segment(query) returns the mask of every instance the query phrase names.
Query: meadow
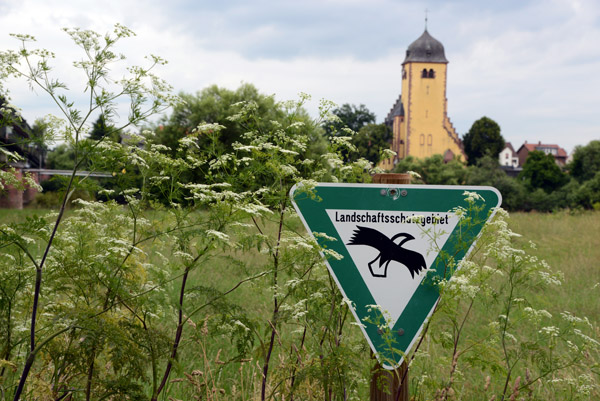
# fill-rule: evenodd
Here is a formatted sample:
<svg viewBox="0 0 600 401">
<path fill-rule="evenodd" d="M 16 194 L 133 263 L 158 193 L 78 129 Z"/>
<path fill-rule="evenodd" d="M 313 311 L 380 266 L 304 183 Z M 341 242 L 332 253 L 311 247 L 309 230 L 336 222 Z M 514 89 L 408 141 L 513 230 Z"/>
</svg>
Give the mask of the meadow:
<svg viewBox="0 0 600 401">
<path fill-rule="evenodd" d="M 277 284 L 269 270 L 273 260 L 265 245 L 247 240 L 260 227 L 260 238 L 278 238 L 278 221 L 266 218 L 254 225 L 250 219 L 239 230 L 228 232 L 231 247 L 224 243 L 190 271 L 186 288 L 188 303 L 183 306 L 182 336 L 172 370 L 159 399 L 170 400 L 206 399 L 216 400 L 303 399 L 367 399 L 375 359 L 323 265 L 310 256 L 302 261 L 315 267 L 308 269 L 296 262 L 299 253 L 282 254 Z M 505 399 L 590 400 L 598 398 L 598 350 L 588 349 L 568 366 L 545 366 L 568 358 L 551 359 L 546 353 L 568 353 L 569 348 L 559 347 L 562 334 L 548 338 L 538 334 L 546 325 L 536 325 L 515 314 L 514 343 L 515 372 L 502 390 L 507 368 L 503 366 L 502 339 L 489 330 L 506 304 L 501 301 L 505 289 L 494 277 L 489 287 L 498 291 L 485 298 L 446 295 L 419 350 L 412 363 L 409 375 L 410 391 L 414 400 L 441 399 Z M 91 399 L 144 399 L 156 389 L 177 328 L 177 313 L 180 300 L 182 269 L 178 252 L 167 253 L 181 238 L 167 237 L 139 244 L 143 253 L 131 258 L 133 270 L 123 275 L 132 291 L 150 287 L 150 293 L 143 302 L 125 301 L 91 325 L 85 324 L 86 336 L 62 334 L 50 341 L 34 365 L 35 379 L 30 385 L 31 399 L 56 399 L 69 386 L 77 389 L 71 399 L 85 399 L 85 379 L 90 371 L 89 359 L 92 349 L 96 359 Z M 591 318 L 587 333 L 593 340 L 600 338 L 598 329 L 600 278 L 600 212 L 570 213 L 562 212 L 553 214 L 513 213 L 508 220 L 509 227 L 521 237 L 513 236 L 515 249 L 536 243 L 528 252 L 547 261 L 553 271 L 562 271 L 562 285 L 509 287 L 530 305 L 556 316 L 566 311 L 574 316 Z M 57 253 L 72 252 L 73 266 L 63 259 L 63 274 L 51 273 L 46 278 L 58 282 L 45 284 L 56 292 L 45 294 L 43 333 L 70 313 L 72 319 L 96 313 L 99 301 L 107 302 L 102 291 L 102 275 L 85 276 L 79 269 L 99 267 L 85 258 L 98 258 L 88 249 L 75 247 L 74 243 L 57 245 Z M 24 300 L 11 306 L 15 329 L 12 335 L 13 350 L 5 360 L 0 377 L 1 399 L 8 399 L 26 344 L 26 332 L 18 328 L 27 317 L 30 304 Z M 13 225 L 46 212 L 38 210 L 1 210 L 0 223 Z M 76 290 L 68 289 L 69 281 L 89 284 L 87 290 L 99 291 L 97 300 L 90 294 L 82 304 L 74 301 Z M 145 217 L 150 233 L 158 226 L 172 224 L 173 215 L 154 211 Z M 295 216 L 285 219 L 284 236 L 305 235 L 304 229 Z M 89 215 L 75 209 L 68 212 L 66 221 L 84 216 L 82 224 L 95 226 Z M 264 359 L 270 348 L 272 355 L 269 378 L 263 386 Z M 25 274 L 21 290 L 28 293 L 34 277 L 34 270 Z M 279 325 L 273 325 L 273 297 L 279 301 Z M 120 391 L 93 394 L 96 387 L 121 386 Z M 151 266 L 172 266 L 157 274 Z M 160 288 L 152 287 L 159 278 L 163 280 Z M 119 355 L 119 347 L 133 355 Z M 108 218 L 108 214 L 98 214 L 93 219 Z M 123 212 L 117 205 L 109 213 Z M 87 310 L 73 311 L 76 305 Z M 96 339 L 86 344 L 88 335 Z"/>
<path fill-rule="evenodd" d="M 592 212 L 574 212 L 563 211 L 555 213 L 511 213 L 508 221 L 510 229 L 521 236 L 514 236 L 515 248 L 526 249 L 532 255 L 546 262 L 551 270 L 559 275 L 561 284 L 542 287 L 526 286 L 516 299 L 522 299 L 537 312 L 550 313 L 554 318 L 560 314 L 590 318 L 590 335 L 596 340 L 600 339 L 600 331 L 598 327 L 600 279 L 600 252 L 598 239 L 600 235 L 600 214 Z M 464 356 L 461 352 L 450 354 L 471 360 L 467 364 L 471 369 L 460 371 L 453 385 L 457 385 L 455 396 L 459 399 L 477 400 L 486 399 L 533 399 L 548 400 L 597 399 L 600 395 L 598 384 L 598 357 L 597 353 L 586 362 L 590 370 L 578 368 L 568 369 L 560 373 L 553 373 L 526 389 L 518 385 L 531 380 L 538 355 L 554 351 L 556 343 L 552 341 L 535 345 L 540 338 L 536 336 L 548 327 L 538 327 L 539 320 L 527 324 L 527 318 L 522 321 L 523 325 L 510 334 L 515 336 L 514 342 L 522 341 L 521 350 L 512 355 L 515 361 L 523 356 L 524 362 L 518 377 L 513 376 L 514 381 L 508 385 L 514 389 L 510 397 L 498 397 L 493 388 L 498 375 L 502 376 L 505 372 L 487 361 L 484 355 L 502 353 L 503 342 L 490 342 L 491 348 L 479 347 L 478 341 L 489 336 L 488 327 L 490 316 L 499 313 L 493 302 L 481 302 L 473 304 L 470 320 L 466 320 L 467 342 Z M 441 367 L 425 359 L 413 367 L 414 378 L 411 390 L 416 399 L 431 399 L 431 391 L 420 391 L 419 387 L 428 381 L 443 383 L 448 371 L 452 371 L 456 359 L 448 356 L 448 348 L 452 349 L 453 343 L 445 344 L 444 336 L 433 333 L 425 342 L 424 354 L 437 362 L 445 360 L 446 366 Z M 437 329 L 443 333 L 457 331 L 456 319 L 446 317 L 437 322 Z M 452 311 L 460 317 L 466 308 L 465 304 Z M 470 346 L 482 354 L 473 356 Z M 557 383 L 569 384 L 565 387 L 555 387 Z M 505 291 L 514 287 L 498 286 Z M 524 317 L 516 314 L 515 321 Z"/>
<path fill-rule="evenodd" d="M 560 305 L 566 310 L 570 310 L 594 319 L 600 316 L 600 304 L 598 297 L 600 290 L 600 214 L 592 212 L 578 213 L 559 212 L 554 214 L 522 213 L 512 213 L 511 218 L 511 225 L 514 231 L 523 235 L 523 240 L 532 240 L 537 246 L 535 254 L 544 259 L 554 268 L 564 273 L 564 284 L 557 289 L 553 297 L 548 294 L 544 296 L 549 305 Z"/>
</svg>

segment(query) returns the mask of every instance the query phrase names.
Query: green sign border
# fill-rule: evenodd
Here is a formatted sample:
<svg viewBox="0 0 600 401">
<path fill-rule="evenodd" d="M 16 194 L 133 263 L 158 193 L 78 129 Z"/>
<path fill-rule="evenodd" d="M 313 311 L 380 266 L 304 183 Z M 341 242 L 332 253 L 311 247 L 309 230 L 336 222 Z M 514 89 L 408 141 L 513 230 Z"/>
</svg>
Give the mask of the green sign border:
<svg viewBox="0 0 600 401">
<path fill-rule="evenodd" d="M 309 193 L 296 186 L 291 189 L 290 196 L 309 233 L 325 233 L 337 241 L 327 240 L 319 236 L 315 237 L 321 247 L 332 249 L 343 256 L 342 260 L 326 259 L 326 263 L 344 296 L 354 303 L 353 313 L 382 366 L 388 369 L 394 369 L 402 363 L 403 355 L 409 350 L 421 331 L 423 324 L 432 312 L 439 298 L 439 291 L 432 281 L 437 277 L 451 276 L 445 270 L 444 255 L 453 255 L 456 264 L 465 257 L 473 246 L 484 225 L 495 213 L 495 208 L 500 206 L 502 199 L 498 190 L 492 187 L 383 184 L 342 184 L 320 183 Z M 457 207 L 469 209 L 465 191 L 475 192 L 485 200 L 476 202 L 476 206 L 482 207 L 470 216 L 475 223 L 467 227 L 459 223 L 448 238 L 444 246 L 432 265 L 436 272 L 430 273 L 417 289 L 392 329 L 391 333 L 382 335 L 376 324 L 364 323 L 367 318 L 374 322 L 381 322 L 384 316 L 376 309 L 366 307 L 376 303 L 325 210 L 332 209 L 387 211 L 433 212 L 448 212 Z M 389 341 L 390 334 L 395 339 L 391 348 Z M 403 331 L 403 335 L 398 335 L 399 330 Z"/>
</svg>

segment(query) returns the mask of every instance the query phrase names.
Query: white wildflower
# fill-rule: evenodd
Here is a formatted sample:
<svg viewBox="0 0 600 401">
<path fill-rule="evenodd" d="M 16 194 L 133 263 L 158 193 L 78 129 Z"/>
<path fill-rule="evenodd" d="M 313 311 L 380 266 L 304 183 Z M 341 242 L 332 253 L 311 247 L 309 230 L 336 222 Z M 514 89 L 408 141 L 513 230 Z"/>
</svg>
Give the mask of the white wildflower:
<svg viewBox="0 0 600 401">
<path fill-rule="evenodd" d="M 539 333 L 546 334 L 552 337 L 558 337 L 560 333 L 560 331 L 558 327 L 554 326 L 546 326 L 539 330 Z"/>
<path fill-rule="evenodd" d="M 243 329 L 244 331 L 249 332 L 250 330 L 249 328 L 240 321 L 238 320 L 236 320 L 232 322 L 234 326 L 237 326 Z"/>
<path fill-rule="evenodd" d="M 341 260 L 343 259 L 343 255 L 342 255 L 337 252 L 330 249 L 322 249 L 322 251 L 325 257 L 331 257 L 336 260 Z"/>
<path fill-rule="evenodd" d="M 381 153 L 383 154 L 381 156 L 382 160 L 393 158 L 398 154 L 396 152 L 388 148 L 384 149 L 383 149 Z"/>
<path fill-rule="evenodd" d="M 480 200 L 485 202 L 485 200 L 479 193 L 471 191 L 464 191 L 462 196 L 466 196 L 465 200 L 470 203 L 474 203 L 475 201 Z"/>
<path fill-rule="evenodd" d="M 207 230 L 206 232 L 207 236 L 216 238 L 217 239 L 224 241 L 228 241 L 230 237 L 226 234 L 222 232 L 214 230 Z"/>
<path fill-rule="evenodd" d="M 338 240 L 334 237 L 328 235 L 328 234 L 321 232 L 313 232 L 313 234 L 315 237 L 316 238 L 322 238 L 328 241 L 336 241 Z"/>
</svg>

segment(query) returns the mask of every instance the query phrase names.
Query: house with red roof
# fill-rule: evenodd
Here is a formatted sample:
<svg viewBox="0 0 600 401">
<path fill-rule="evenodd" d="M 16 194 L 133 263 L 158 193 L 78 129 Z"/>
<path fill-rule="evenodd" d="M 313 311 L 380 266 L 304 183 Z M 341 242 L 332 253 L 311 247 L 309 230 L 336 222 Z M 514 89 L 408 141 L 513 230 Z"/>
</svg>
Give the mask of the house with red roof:
<svg viewBox="0 0 600 401">
<path fill-rule="evenodd" d="M 564 149 L 559 146 L 555 144 L 542 144 L 541 141 L 536 144 L 534 143 L 527 143 L 527 140 L 519 149 L 517 152 L 519 162 L 519 166 L 523 166 L 530 152 L 537 150 L 537 151 L 541 151 L 547 154 L 551 154 L 555 159 L 556 163 L 560 166 L 565 166 L 568 157 L 567 153 Z"/>
</svg>

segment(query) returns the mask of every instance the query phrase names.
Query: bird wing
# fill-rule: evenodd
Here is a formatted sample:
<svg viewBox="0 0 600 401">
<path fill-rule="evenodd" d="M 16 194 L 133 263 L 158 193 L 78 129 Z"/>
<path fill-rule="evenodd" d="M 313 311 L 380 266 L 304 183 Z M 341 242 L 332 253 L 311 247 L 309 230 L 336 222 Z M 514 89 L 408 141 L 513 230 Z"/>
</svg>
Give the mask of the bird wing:
<svg viewBox="0 0 600 401">
<path fill-rule="evenodd" d="M 353 235 L 350 241 L 347 245 L 367 245 L 375 248 L 381 251 L 384 248 L 389 247 L 390 239 L 385 235 L 378 231 L 374 229 L 362 226 L 357 226 L 357 229 L 354 230 Z"/>
<path fill-rule="evenodd" d="M 419 274 L 422 270 L 426 270 L 426 263 L 424 257 L 419 253 L 415 251 L 406 249 L 398 245 L 393 255 L 391 255 L 391 259 L 396 261 L 404 265 L 408 269 L 410 273 L 412 278 L 414 279 L 415 274 Z"/>
<path fill-rule="evenodd" d="M 405 242 L 416 239 L 415 238 L 415 237 L 408 233 L 401 233 L 394 235 L 391 239 L 392 242 L 394 242 L 397 238 L 402 237 L 406 237 L 398 244 L 397 245 L 401 247 Z"/>
</svg>

